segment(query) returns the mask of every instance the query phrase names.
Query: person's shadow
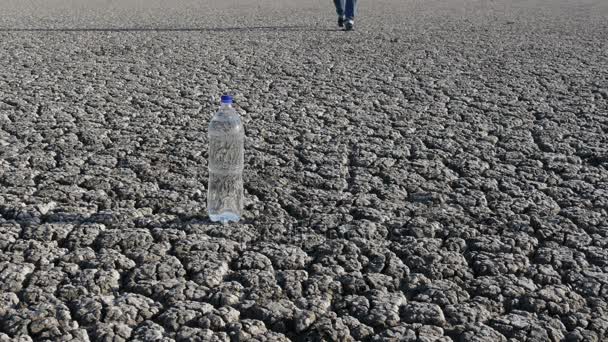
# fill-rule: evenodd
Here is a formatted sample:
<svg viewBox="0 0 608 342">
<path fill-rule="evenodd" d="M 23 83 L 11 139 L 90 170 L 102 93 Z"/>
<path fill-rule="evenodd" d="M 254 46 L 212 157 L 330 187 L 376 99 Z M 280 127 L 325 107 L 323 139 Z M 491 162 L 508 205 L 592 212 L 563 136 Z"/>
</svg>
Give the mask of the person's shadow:
<svg viewBox="0 0 608 342">
<path fill-rule="evenodd" d="M 62 28 L 0 28 L 0 32 L 230 32 L 235 31 L 239 32 L 258 31 L 329 31 L 327 28 L 302 25 L 287 25 L 285 26 L 278 26 L 228 27 L 206 28 L 119 28 Z"/>
</svg>

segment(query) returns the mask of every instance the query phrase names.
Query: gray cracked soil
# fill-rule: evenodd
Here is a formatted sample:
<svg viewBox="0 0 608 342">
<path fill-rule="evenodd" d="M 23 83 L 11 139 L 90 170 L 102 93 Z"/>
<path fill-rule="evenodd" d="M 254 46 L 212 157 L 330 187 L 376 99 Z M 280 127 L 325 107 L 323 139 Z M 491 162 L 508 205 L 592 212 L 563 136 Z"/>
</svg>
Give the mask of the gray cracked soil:
<svg viewBox="0 0 608 342">
<path fill-rule="evenodd" d="M 3 0 L 0 11 L 0 341 L 60 340 L 139 341 L 319 340 L 336 341 L 598 341 L 608 339 L 608 25 L 607 1 L 415 1 L 389 0 L 363 1 L 355 33 L 337 32 L 331 1 L 210 0 L 134 1 Z M 222 92 L 233 90 L 247 129 L 245 223 L 226 226 L 210 224 L 205 217 L 207 170 L 206 126 Z"/>
</svg>

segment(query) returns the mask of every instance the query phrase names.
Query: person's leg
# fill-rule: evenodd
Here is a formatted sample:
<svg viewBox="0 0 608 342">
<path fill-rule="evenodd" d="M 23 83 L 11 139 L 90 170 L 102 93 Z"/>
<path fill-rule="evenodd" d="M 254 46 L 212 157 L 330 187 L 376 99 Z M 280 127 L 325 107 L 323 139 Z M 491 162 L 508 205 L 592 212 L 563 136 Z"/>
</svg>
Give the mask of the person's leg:
<svg viewBox="0 0 608 342">
<path fill-rule="evenodd" d="M 339 28 L 344 26 L 345 16 L 345 0 L 334 0 L 334 3 L 336 8 L 336 12 L 338 16 L 338 24 Z"/>
<path fill-rule="evenodd" d="M 336 8 L 336 12 L 339 17 L 344 17 L 345 13 L 345 0 L 334 0 L 334 3 Z"/>
<path fill-rule="evenodd" d="M 354 19 L 356 15 L 357 9 L 357 0 L 346 0 L 345 14 L 346 16 L 345 29 L 348 31 L 352 30 L 354 26 Z"/>
<path fill-rule="evenodd" d="M 357 13 L 357 0 L 346 0 L 345 13 L 346 19 L 349 20 L 353 20 L 355 17 Z"/>
</svg>

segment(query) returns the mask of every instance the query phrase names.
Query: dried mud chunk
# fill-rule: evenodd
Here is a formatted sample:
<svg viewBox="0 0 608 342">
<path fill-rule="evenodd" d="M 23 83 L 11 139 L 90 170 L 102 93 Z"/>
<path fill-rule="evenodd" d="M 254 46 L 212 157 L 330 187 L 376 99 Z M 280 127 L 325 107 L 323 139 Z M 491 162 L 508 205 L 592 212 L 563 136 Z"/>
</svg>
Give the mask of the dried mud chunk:
<svg viewBox="0 0 608 342">
<path fill-rule="evenodd" d="M 608 267 L 608 251 L 605 247 L 587 246 L 583 247 L 585 248 L 581 248 L 581 252 L 585 253 L 586 257 L 590 264 L 605 268 Z"/>
<path fill-rule="evenodd" d="M 338 265 L 343 268 L 346 272 L 360 271 L 363 268 L 359 259 L 361 252 L 355 243 L 345 240 L 330 240 L 320 245 L 317 246 L 313 252 L 315 259 L 313 263 L 313 269 L 317 268 L 320 266 L 331 266 Z"/>
<path fill-rule="evenodd" d="M 239 224 L 239 225 L 230 229 L 225 229 L 221 226 L 213 226 L 209 228 L 206 232 L 209 236 L 218 238 L 222 238 L 227 240 L 236 242 L 241 243 L 249 243 L 255 240 L 259 237 L 259 233 L 257 228 L 252 225 L 246 224 Z M 246 223 L 248 218 L 244 217 Z M 244 215 L 248 214 L 247 210 Z"/>
<path fill-rule="evenodd" d="M 263 304 L 255 304 L 245 311 L 248 318 L 249 317 L 259 319 L 264 322 L 266 326 L 277 332 L 285 333 L 294 329 L 294 319 L 297 309 L 294 303 L 287 300 L 281 300 L 276 302 L 270 302 Z"/>
<path fill-rule="evenodd" d="M 58 247 L 57 241 L 48 241 L 26 240 L 17 240 L 12 246 L 12 250 L 15 256 L 20 255 L 22 256 L 24 261 L 35 264 L 38 266 L 46 266 L 55 262 L 60 258 L 67 253 L 67 249 Z"/>
<path fill-rule="evenodd" d="M 419 340 L 423 341 L 446 342 L 451 342 L 453 341 L 449 336 L 444 336 L 444 329 L 436 326 L 428 325 L 417 326 L 419 325 L 417 324 L 412 326 L 416 328 Z"/>
<path fill-rule="evenodd" d="M 314 340 L 331 341 L 354 341 L 350 334 L 350 331 L 348 327 L 341 318 L 336 318 L 335 314 L 331 315 L 318 318 L 312 326 L 311 326 L 307 335 Z"/>
<path fill-rule="evenodd" d="M 425 284 L 415 289 L 417 294 L 413 297 L 414 300 L 420 302 L 429 302 L 443 306 L 450 304 L 455 304 L 467 301 L 471 297 L 467 292 L 452 281 L 442 280 L 438 280 L 429 284 Z"/>
<path fill-rule="evenodd" d="M 507 342 L 507 338 L 502 334 L 491 327 L 485 324 L 481 323 L 472 323 L 461 327 L 457 327 L 457 330 L 461 331 L 455 341 L 462 342 L 485 342 L 490 341 L 503 342 Z"/>
<path fill-rule="evenodd" d="M 109 271 L 98 269 L 83 269 L 80 273 L 75 283 L 84 287 L 92 294 L 108 294 L 119 288 L 120 282 L 120 273 L 115 270 L 109 270 Z"/>
<path fill-rule="evenodd" d="M 349 315 L 354 317 L 360 320 L 360 321 L 364 321 L 367 316 L 371 306 L 369 299 L 363 296 L 355 295 L 348 295 L 341 298 L 341 300 L 336 302 L 334 309 L 338 314 L 342 316 Z"/>
<path fill-rule="evenodd" d="M 218 286 L 223 280 L 230 270 L 229 267 L 228 262 L 220 260 L 218 255 L 218 260 L 212 260 L 209 256 L 205 255 L 204 259 L 193 257 L 186 261 L 184 265 L 188 274 L 192 274 L 191 279 L 201 285 L 212 288 Z"/>
<path fill-rule="evenodd" d="M 403 341 L 406 342 L 410 342 L 419 341 L 418 337 L 415 330 L 411 329 L 412 328 L 408 325 L 403 324 L 398 326 L 389 328 L 382 331 L 378 334 L 374 335 L 371 339 L 371 341 L 376 342 Z"/>
<path fill-rule="evenodd" d="M 528 293 L 536 291 L 538 289 L 537 285 L 527 278 L 523 277 L 517 277 L 513 275 L 509 275 L 505 276 L 493 276 L 489 277 L 487 276 L 476 278 L 471 284 L 472 287 L 477 295 L 484 296 L 490 298 L 494 298 L 499 294 L 511 299 L 521 297 Z"/>
<path fill-rule="evenodd" d="M 308 276 L 310 277 L 304 283 L 304 294 L 307 296 L 313 296 L 317 297 L 332 296 L 336 294 L 342 293 L 342 284 L 331 276 L 323 275 Z"/>
<path fill-rule="evenodd" d="M 370 306 L 366 315 L 360 318 L 364 323 L 376 328 L 383 328 L 397 326 L 400 322 L 400 310 L 408 302 L 402 293 L 388 293 L 375 290 L 370 293 L 369 300 Z M 353 312 L 355 315 L 357 312 Z"/>
<path fill-rule="evenodd" d="M 278 298 L 282 293 L 282 289 L 278 286 L 273 272 L 254 270 L 241 270 L 233 274 L 231 279 L 242 284 L 247 294 L 247 298 L 256 300 Z"/>
<path fill-rule="evenodd" d="M 567 247 L 551 244 L 552 245 L 540 247 L 536 252 L 533 261 L 539 264 L 547 264 L 552 266 L 556 271 L 563 271 L 580 270 L 589 266 L 583 254 L 574 251 Z"/>
<path fill-rule="evenodd" d="M 485 322 L 493 316 L 491 312 L 482 303 L 474 302 L 460 303 L 448 305 L 443 309 L 447 322 L 453 325 L 459 325 L 480 322 Z"/>
<path fill-rule="evenodd" d="M 95 253 L 95 259 L 86 261 L 82 263 L 82 267 L 102 269 L 106 270 L 113 269 L 119 271 L 125 271 L 130 270 L 136 267 L 137 263 L 118 251 L 113 249 L 108 249 L 104 248 L 99 251 Z"/>
<path fill-rule="evenodd" d="M 141 342 L 153 341 L 164 342 L 174 342 L 175 340 L 171 338 L 165 336 L 165 329 L 161 326 L 151 321 L 145 321 L 134 330 L 132 334 L 132 341 Z"/>
<path fill-rule="evenodd" d="M 294 324 L 296 333 L 301 333 L 309 328 L 316 320 L 317 316 L 313 311 L 307 310 L 297 310 L 294 317 Z"/>
<path fill-rule="evenodd" d="M 477 275 L 487 275 L 514 274 L 523 271 L 528 267 L 530 263 L 527 257 L 521 255 L 509 253 L 500 253 L 474 252 L 472 255 L 472 267 Z"/>
<path fill-rule="evenodd" d="M 607 319 L 605 314 L 599 313 L 594 313 L 596 312 L 592 313 L 593 318 L 590 321 L 589 329 L 590 329 L 598 333 L 598 335 L 603 336 L 607 335 L 608 333 L 608 319 Z"/>
<path fill-rule="evenodd" d="M 2 317 L 6 315 L 8 311 L 12 309 L 19 303 L 19 300 L 18 295 L 12 292 L 0 292 L 0 317 Z"/>
<path fill-rule="evenodd" d="M 211 313 L 214 309 L 212 305 L 205 303 L 188 301 L 177 303 L 163 312 L 163 313 L 158 316 L 158 321 L 162 323 L 164 327 L 173 331 L 179 331 L 181 327 L 188 325 L 192 325 L 196 319 L 207 313 Z"/>
<path fill-rule="evenodd" d="M 132 332 L 132 328 L 125 324 L 121 323 L 96 323 L 92 329 L 92 336 L 95 340 L 100 341 L 124 342 L 128 341 L 131 336 Z"/>
<path fill-rule="evenodd" d="M 606 298 L 608 295 L 608 275 L 604 273 L 588 271 L 579 272 L 575 271 L 567 272 L 565 279 L 568 283 L 573 285 L 574 290 L 586 297 L 595 297 Z"/>
<path fill-rule="evenodd" d="M 26 239 L 35 239 L 41 241 L 57 241 L 60 243 L 70 234 L 74 227 L 72 224 L 49 223 L 49 224 L 36 225 L 28 226 L 23 229 L 23 237 Z"/>
<path fill-rule="evenodd" d="M 59 285 L 67 279 L 66 273 L 60 268 L 57 267 L 46 270 L 36 270 L 31 273 L 27 287 L 23 291 L 22 296 L 25 302 L 32 304 L 36 303 L 40 300 L 45 300 L 46 295 L 52 295 L 58 289 Z"/>
<path fill-rule="evenodd" d="M 561 276 L 551 265 L 547 265 L 531 264 L 525 274 L 536 283 L 542 286 L 545 285 L 557 285 L 561 283 Z"/>
<path fill-rule="evenodd" d="M 508 338 L 513 338 L 519 340 L 529 339 L 533 340 L 544 341 L 553 340 L 558 341 L 564 339 L 565 326 L 558 320 L 541 321 L 534 315 L 530 313 L 516 310 L 511 313 L 491 320 L 488 324 Z"/>
<path fill-rule="evenodd" d="M 0 262 L 0 290 L 9 292 L 13 292 L 18 293 L 22 288 L 24 282 L 28 275 L 34 271 L 34 265 L 28 263 L 22 264 L 18 264 L 7 262 Z"/>
<path fill-rule="evenodd" d="M 278 270 L 299 270 L 304 269 L 311 259 L 302 249 L 296 246 L 269 244 L 263 244 L 261 248 L 257 248 L 258 252 L 267 256 L 271 261 L 273 266 Z"/>
<path fill-rule="evenodd" d="M 386 292 L 393 292 L 399 290 L 399 280 L 387 275 L 378 273 L 367 273 L 364 277 L 366 283 L 369 287 L 369 289 L 376 290 L 380 290 Z"/>
<path fill-rule="evenodd" d="M 212 291 L 209 298 L 212 303 L 217 306 L 231 306 L 236 305 L 241 302 L 244 297 L 245 289 L 243 285 L 238 282 L 234 281 L 230 281 L 228 282 L 224 282 Z"/>
<path fill-rule="evenodd" d="M 600 342 L 601 340 L 600 336 L 595 332 L 587 329 L 583 329 L 578 326 L 576 329 L 568 333 L 565 338 L 565 342 Z"/>
<path fill-rule="evenodd" d="M 31 337 L 26 335 L 22 335 L 12 336 L 12 337 L 3 333 L 0 333 L 0 342 L 31 342 L 33 341 Z"/>
<path fill-rule="evenodd" d="M 395 255 L 391 253 L 385 253 L 381 250 L 372 250 L 370 251 L 364 250 L 365 255 L 363 258 L 362 265 L 364 268 L 366 273 L 381 273 L 384 269 L 387 264 L 387 261 Z"/>
<path fill-rule="evenodd" d="M 104 315 L 102 318 L 102 322 L 115 322 L 124 323 L 129 326 L 132 327 L 146 320 L 151 318 L 160 312 L 161 308 L 161 305 L 146 297 L 136 294 L 127 293 L 113 299 L 105 297 L 101 297 Z"/>
<path fill-rule="evenodd" d="M 87 325 L 91 325 L 102 320 L 102 314 L 103 304 L 97 299 L 88 297 L 84 297 L 74 301 L 70 306 L 73 308 L 74 318 L 83 324 Z"/>
<path fill-rule="evenodd" d="M 241 248 L 239 243 L 223 238 L 214 238 L 201 234 L 194 234 L 186 236 L 188 238 L 177 240 L 174 248 L 176 256 L 181 260 L 183 260 L 193 256 L 204 256 L 206 252 L 214 256 L 223 256 L 223 259 L 231 259 L 237 257 Z"/>
<path fill-rule="evenodd" d="M 238 341 L 242 341 L 249 340 L 256 337 L 264 334 L 268 331 L 265 325 L 262 321 L 255 319 L 244 319 L 239 322 L 234 323 L 230 324 L 228 328 L 229 334 L 232 338 Z"/>
<path fill-rule="evenodd" d="M 404 322 L 411 323 L 418 323 L 434 325 L 441 326 L 445 325 L 446 321 L 442 309 L 438 305 L 429 303 L 413 302 L 409 302 L 403 307 L 402 312 L 402 317 Z"/>
<path fill-rule="evenodd" d="M 269 258 L 262 254 L 251 251 L 246 251 L 238 258 L 235 264 L 235 270 L 247 270 L 251 269 L 266 270 L 273 270 L 272 263 Z"/>
<path fill-rule="evenodd" d="M 372 336 L 373 336 L 374 332 L 373 328 L 362 323 L 357 319 L 351 316 L 346 315 L 341 317 L 344 324 L 348 327 L 350 334 L 354 340 L 358 341 L 365 340 Z"/>
<path fill-rule="evenodd" d="M 2 236 L 2 239 L 0 239 L 0 251 L 7 250 L 11 244 L 15 242 L 19 237 L 22 229 L 21 226 L 16 223 L 4 222 L 0 217 L 0 236 Z M 4 261 L 4 256 L 0 256 L 0 261 Z"/>
<path fill-rule="evenodd" d="M 55 340 L 62 336 L 68 335 L 72 333 L 78 335 L 78 324 L 72 320 L 70 310 L 63 304 L 53 297 L 49 297 L 47 302 L 31 305 L 25 309 L 21 308 L 19 310 L 9 309 L 6 314 L 0 322 L 0 327 L 5 331 L 11 335 L 29 335 L 37 339 L 48 339 Z"/>
<path fill-rule="evenodd" d="M 430 275 L 436 275 L 437 278 L 450 278 L 471 279 L 473 275 L 469 267 L 467 267 L 466 259 L 463 255 L 459 253 L 441 250 L 438 254 L 442 257 L 436 265 L 431 265 L 431 270 Z"/>
<path fill-rule="evenodd" d="M 586 303 L 584 298 L 566 286 L 560 285 L 555 286 L 547 286 L 540 289 L 536 292 L 524 294 L 522 297 L 516 298 L 515 297 L 513 305 L 522 310 L 524 310 L 538 313 L 547 312 L 552 315 L 556 315 L 563 316 L 583 309 Z"/>
<path fill-rule="evenodd" d="M 223 332 L 215 332 L 209 329 L 204 329 L 189 327 L 184 327 L 180 329 L 176 335 L 176 341 L 181 342 L 191 342 L 189 341 L 198 342 L 230 342 L 230 339 L 227 333 Z"/>
<path fill-rule="evenodd" d="M 0 328 L 5 332 L 12 336 L 25 336 L 29 335 L 28 327 L 31 322 L 31 320 L 26 313 L 19 310 L 10 309 L 7 310 L 5 315 L 0 322 Z"/>
<path fill-rule="evenodd" d="M 296 299 L 302 297 L 303 293 L 303 284 L 308 278 L 308 272 L 301 270 L 288 270 L 284 271 L 280 271 L 276 273 L 276 277 L 278 284 L 282 287 L 283 291 L 288 297 L 292 299 Z"/>
<path fill-rule="evenodd" d="M 387 237 L 389 233 L 388 229 L 381 224 L 369 220 L 373 220 L 383 222 L 389 220 L 385 216 L 380 215 L 378 211 L 369 208 L 357 209 L 353 210 L 352 214 L 357 216 L 357 220 L 351 223 L 338 226 L 336 229 L 331 230 L 328 234 L 331 239 L 344 239 L 351 240 L 355 239 L 378 240 L 383 240 Z"/>
<path fill-rule="evenodd" d="M 406 223 L 401 232 L 402 235 L 411 236 L 419 238 L 434 238 L 436 233 L 441 230 L 441 225 L 439 222 L 433 221 L 421 216 L 416 216 Z"/>
<path fill-rule="evenodd" d="M 128 256 L 134 253 L 138 253 L 149 250 L 153 244 L 154 240 L 150 232 L 146 229 L 112 229 L 106 230 L 100 233 L 97 244 L 98 243 L 101 248 L 115 249 Z"/>
<path fill-rule="evenodd" d="M 174 305 L 177 303 L 187 301 L 205 301 L 209 295 L 209 289 L 192 281 L 183 282 L 182 278 L 181 279 L 167 280 L 161 282 L 157 281 L 150 281 L 139 283 L 133 287 L 134 291 L 143 294 L 163 303 L 169 305 Z"/>
<path fill-rule="evenodd" d="M 180 261 L 175 256 L 165 256 L 160 262 L 148 262 L 133 268 L 127 279 L 129 283 L 137 283 L 143 281 L 169 281 L 183 278 L 186 274 L 186 272 Z"/>
<path fill-rule="evenodd" d="M 204 329 L 210 329 L 214 331 L 221 331 L 225 330 L 228 325 L 239 321 L 240 312 L 230 307 L 223 307 L 218 309 L 214 309 L 212 312 L 206 313 L 200 317 L 196 319 L 196 326 L 200 327 Z"/>
<path fill-rule="evenodd" d="M 94 242 L 100 233 L 104 231 L 107 228 L 101 224 L 97 224 L 87 223 L 74 227 L 71 231 L 66 240 L 66 246 L 71 250 L 76 248 L 81 247 L 91 246 Z"/>
</svg>

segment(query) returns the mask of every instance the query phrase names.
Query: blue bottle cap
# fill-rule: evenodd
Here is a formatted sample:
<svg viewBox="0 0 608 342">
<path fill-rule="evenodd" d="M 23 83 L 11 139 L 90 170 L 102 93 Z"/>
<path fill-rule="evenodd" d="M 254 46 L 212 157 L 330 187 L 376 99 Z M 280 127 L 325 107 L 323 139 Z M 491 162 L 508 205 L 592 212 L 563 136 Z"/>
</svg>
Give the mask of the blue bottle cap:
<svg viewBox="0 0 608 342">
<path fill-rule="evenodd" d="M 232 96 L 228 95 L 222 95 L 221 98 L 221 103 L 227 104 L 231 104 L 233 101 L 233 100 Z"/>
</svg>

